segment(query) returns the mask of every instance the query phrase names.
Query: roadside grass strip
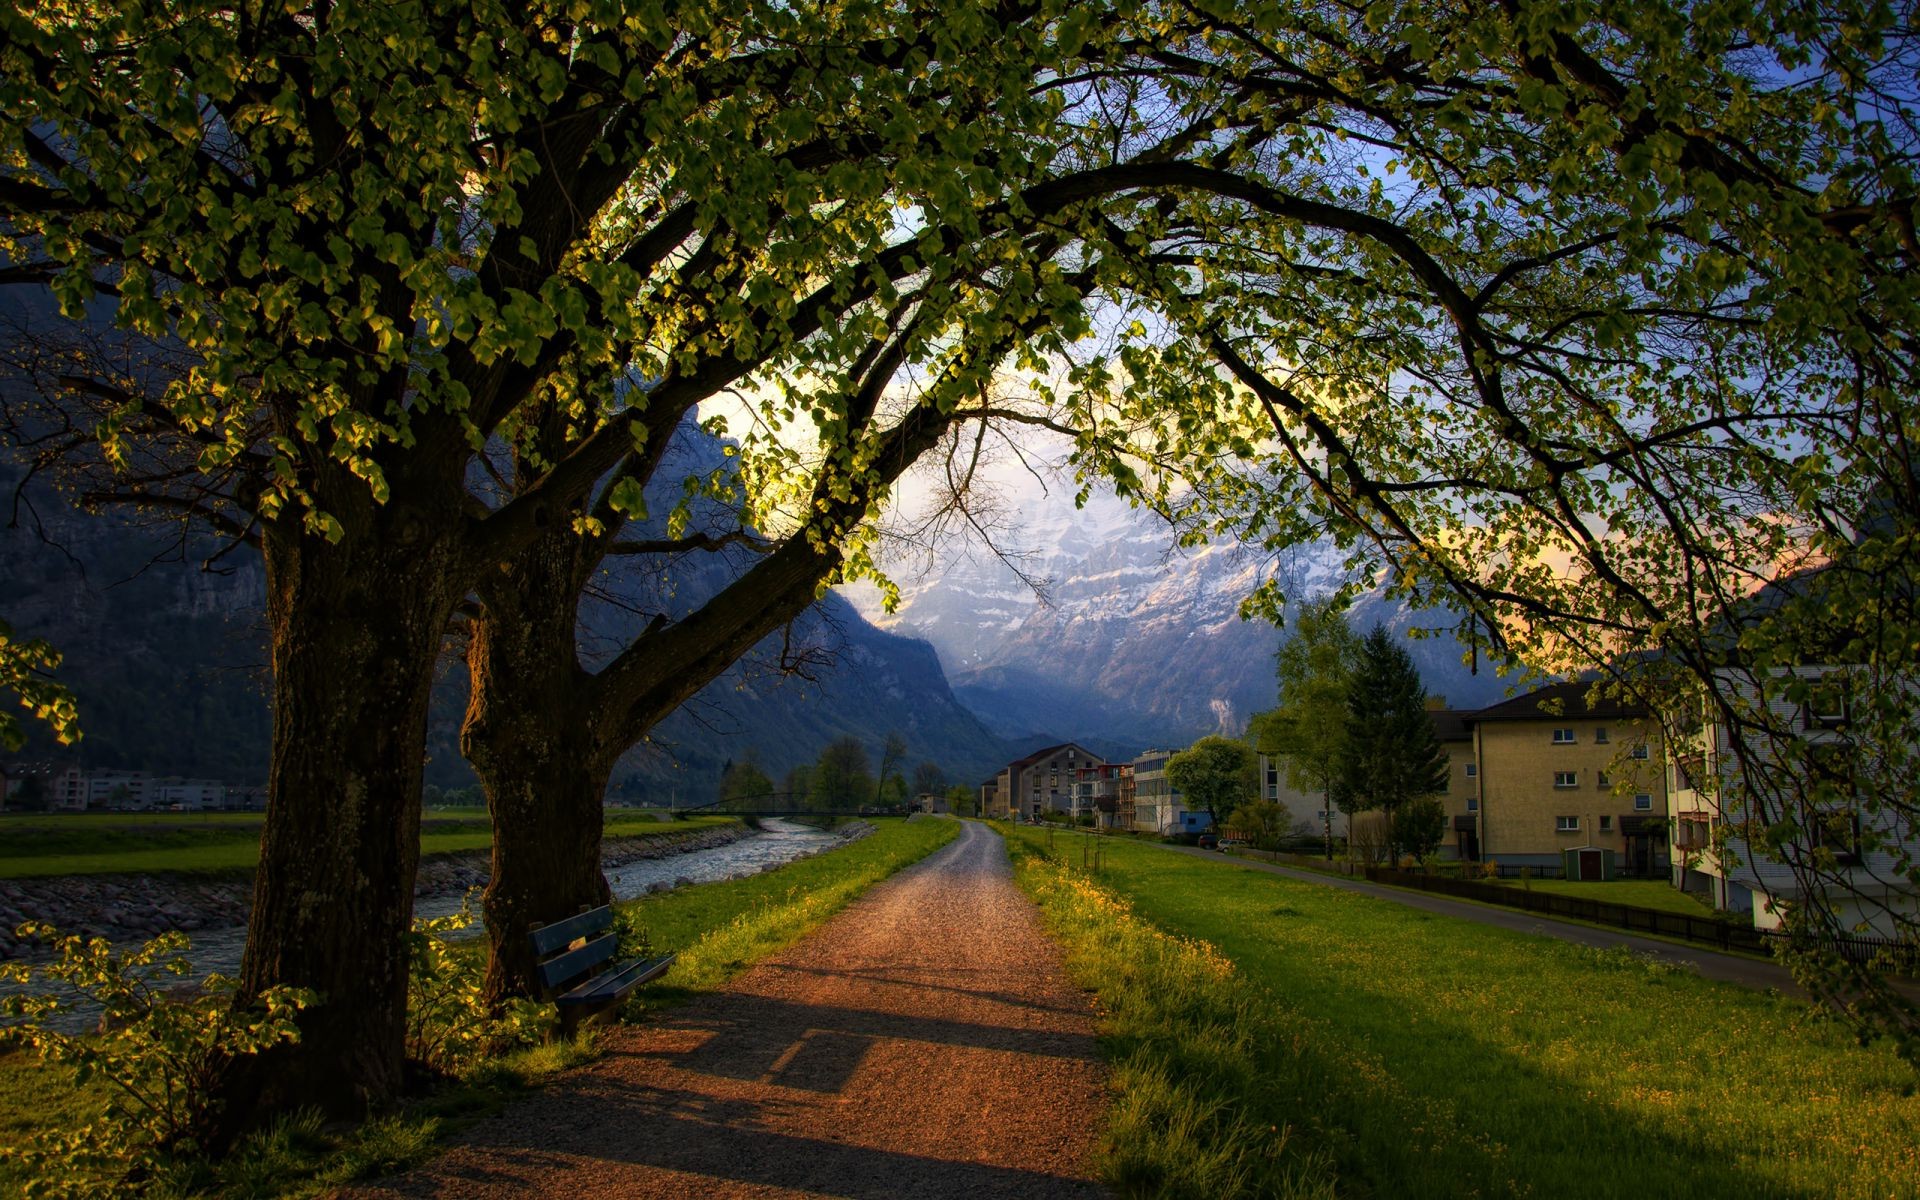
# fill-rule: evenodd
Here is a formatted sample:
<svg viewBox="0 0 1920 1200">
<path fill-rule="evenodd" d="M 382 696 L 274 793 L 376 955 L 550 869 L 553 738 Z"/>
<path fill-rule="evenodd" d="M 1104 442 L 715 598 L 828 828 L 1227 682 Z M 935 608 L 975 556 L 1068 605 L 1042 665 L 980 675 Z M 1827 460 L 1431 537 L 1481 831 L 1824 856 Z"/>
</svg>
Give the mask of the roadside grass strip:
<svg viewBox="0 0 1920 1200">
<path fill-rule="evenodd" d="M 1045 856 L 1043 839 L 1012 830 L 1019 879 L 1067 948 L 1069 967 L 1101 1000 L 1118 1095 L 1106 1145 L 1108 1182 L 1124 1196 L 1477 1196 L 1862 1198 L 1920 1197 L 1920 1077 L 1884 1046 L 1861 1046 L 1808 1003 L 1709 981 L 1623 950 L 1603 951 L 1420 912 L 1345 891 L 1111 840 L 1099 879 Z"/>
<path fill-rule="evenodd" d="M 169 872 L 234 875 L 252 871 L 257 864 L 262 823 L 257 815 L 239 814 L 236 820 L 210 820 L 206 814 L 125 817 L 95 816 L 42 817 L 0 821 L 0 879 L 103 874 L 146 874 Z M 430 818 L 423 822 L 420 846 L 423 857 L 485 850 L 491 846 L 491 825 L 485 818 Z M 663 823 L 648 816 L 622 813 L 608 817 L 603 837 L 664 837 L 732 824 L 738 819 L 730 816 L 697 816 Z"/>
</svg>

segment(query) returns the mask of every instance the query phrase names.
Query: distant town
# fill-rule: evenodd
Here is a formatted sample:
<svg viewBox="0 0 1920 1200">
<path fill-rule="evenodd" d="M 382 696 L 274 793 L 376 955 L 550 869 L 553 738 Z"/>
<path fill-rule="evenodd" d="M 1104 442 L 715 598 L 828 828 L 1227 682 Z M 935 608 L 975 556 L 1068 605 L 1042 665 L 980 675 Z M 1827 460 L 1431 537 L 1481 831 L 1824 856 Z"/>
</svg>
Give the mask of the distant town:
<svg viewBox="0 0 1920 1200">
<path fill-rule="evenodd" d="M 1429 698 L 1427 713 L 1448 760 L 1444 833 L 1430 856 L 1439 863 L 1479 863 L 1482 875 L 1602 881 L 1620 878 L 1663 879 L 1716 910 L 1752 921 L 1755 929 L 1777 930 L 1800 890 L 1791 872 L 1746 850 L 1720 810 L 1717 794 L 1695 782 L 1729 748 L 1710 726 L 1680 753 L 1668 754 L 1658 724 L 1644 705 L 1592 699 L 1589 683 L 1562 681 L 1478 710 L 1449 709 L 1442 698 Z M 1190 841 L 1211 834 L 1225 845 L 1253 840 L 1230 824 L 1215 831 L 1210 813 L 1189 804 L 1167 778 L 1168 749 L 1148 749 L 1127 762 L 1109 762 L 1075 741 L 1043 748 L 1009 763 L 978 787 L 978 812 L 989 818 L 1048 821 Z M 1321 795 L 1291 787 L 1281 758 L 1256 754 L 1258 798 L 1278 808 L 1281 827 L 1274 841 L 1372 862 L 1386 857 L 1381 814 L 1330 809 Z M 1848 924 L 1883 936 L 1889 888 L 1896 843 L 1863 851 L 1857 826 L 1834 847 L 1838 867 L 1852 876 L 1849 896 L 1827 900 L 1849 905 Z M 1795 722 L 1811 741 L 1827 737 L 1840 717 L 1811 703 Z M 923 796 L 928 811 L 948 811 L 948 800 Z"/>
</svg>

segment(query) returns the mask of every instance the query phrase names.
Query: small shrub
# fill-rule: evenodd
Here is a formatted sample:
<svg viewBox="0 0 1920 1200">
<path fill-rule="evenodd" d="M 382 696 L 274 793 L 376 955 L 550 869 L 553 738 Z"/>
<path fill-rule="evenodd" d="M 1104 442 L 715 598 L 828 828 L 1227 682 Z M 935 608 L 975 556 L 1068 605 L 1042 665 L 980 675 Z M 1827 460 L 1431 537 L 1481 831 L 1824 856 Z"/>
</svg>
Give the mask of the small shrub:
<svg viewBox="0 0 1920 1200">
<path fill-rule="evenodd" d="M 468 892 L 459 911 L 446 917 L 417 920 L 408 936 L 409 974 L 406 1051 L 409 1060 L 436 1074 L 459 1076 L 486 1058 L 536 1040 L 545 1023 L 544 1007 L 524 999 L 511 1001 L 497 1012 L 484 997 L 483 959 L 470 948 L 453 945 L 445 935 L 473 926 L 473 892 Z"/>
<path fill-rule="evenodd" d="M 248 1008 L 235 1008 L 236 981 L 215 974 L 197 988 L 173 982 L 189 977 L 188 940 L 181 932 L 165 933 L 132 950 L 117 950 L 104 939 L 62 935 L 50 925 L 31 921 L 19 927 L 17 936 L 51 943 L 57 957 L 43 965 L 12 963 L 0 968 L 0 981 L 55 990 L 17 993 L 0 1000 L 0 1012 L 20 1022 L 0 1030 L 0 1046 L 30 1048 L 44 1060 L 71 1070 L 76 1085 L 98 1080 L 107 1085 L 108 1101 L 101 1120 L 74 1128 L 45 1130 L 28 1146 L 0 1148 L 0 1153 L 19 1162 L 31 1179 L 29 1196 L 99 1196 L 125 1193 L 197 1156 L 216 1127 L 220 1107 L 211 1090 L 219 1075 L 236 1058 L 299 1039 L 294 1014 L 314 1001 L 311 991 L 284 987 L 268 989 Z M 55 1026 L 88 1004 L 102 1011 L 97 1034 L 67 1032 Z"/>
</svg>

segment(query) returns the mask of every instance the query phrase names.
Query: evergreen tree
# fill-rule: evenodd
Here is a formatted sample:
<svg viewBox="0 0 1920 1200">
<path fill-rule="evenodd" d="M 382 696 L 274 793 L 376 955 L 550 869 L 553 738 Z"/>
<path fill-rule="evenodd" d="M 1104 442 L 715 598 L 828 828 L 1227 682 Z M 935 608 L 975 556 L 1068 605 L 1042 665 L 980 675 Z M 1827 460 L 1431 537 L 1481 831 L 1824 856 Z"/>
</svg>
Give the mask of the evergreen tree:
<svg viewBox="0 0 1920 1200">
<path fill-rule="evenodd" d="M 1410 801 L 1443 793 L 1449 782 L 1449 760 L 1426 709 L 1424 688 L 1410 654 L 1392 639 L 1384 626 L 1376 625 L 1362 643 L 1360 660 L 1348 691 L 1346 737 L 1337 762 L 1337 788 L 1352 812 L 1377 809 L 1386 817 L 1389 857 L 1397 863 L 1400 849 L 1395 820 L 1396 811 Z"/>
</svg>

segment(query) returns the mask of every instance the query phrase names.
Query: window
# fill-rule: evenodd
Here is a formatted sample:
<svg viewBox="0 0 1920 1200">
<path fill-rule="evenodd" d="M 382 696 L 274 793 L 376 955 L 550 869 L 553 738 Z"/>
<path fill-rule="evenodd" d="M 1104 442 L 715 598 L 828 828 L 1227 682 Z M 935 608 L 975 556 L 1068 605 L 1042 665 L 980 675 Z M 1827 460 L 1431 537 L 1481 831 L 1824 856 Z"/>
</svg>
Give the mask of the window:
<svg viewBox="0 0 1920 1200">
<path fill-rule="evenodd" d="M 1476 763 L 1469 762 L 1465 764 L 1464 770 L 1466 778 L 1472 779 L 1477 778 L 1478 772 Z"/>
<path fill-rule="evenodd" d="M 1472 812 L 1477 811 L 1478 807 L 1477 797 L 1469 796 L 1466 801 L 1466 808 L 1468 812 Z"/>
<path fill-rule="evenodd" d="M 1811 831 L 1813 848 L 1831 850 L 1836 863 L 1842 865 L 1856 865 L 1861 862 L 1860 841 L 1860 822 L 1857 812 L 1836 810 L 1818 814 Z"/>
<path fill-rule="evenodd" d="M 1556 821 L 1556 832 L 1564 833 L 1571 832 L 1578 832 L 1580 828 L 1579 816 L 1557 816 Z"/>
<path fill-rule="evenodd" d="M 1840 728 L 1847 723 L 1850 710 L 1844 676 L 1830 676 L 1814 682 L 1806 703 L 1802 705 L 1801 712 L 1804 729 L 1812 730 Z"/>
<path fill-rule="evenodd" d="M 1609 735 L 1608 728 L 1604 726 L 1597 726 L 1594 731 L 1593 739 L 1596 744 L 1605 744 L 1609 742 Z"/>
<path fill-rule="evenodd" d="M 1555 728 L 1552 733 L 1551 744 L 1573 744 L 1575 740 L 1575 731 L 1571 728 Z"/>
<path fill-rule="evenodd" d="M 1607 789 L 1611 787 L 1612 783 L 1609 772 L 1605 771 L 1598 771 L 1596 774 L 1596 787 L 1603 789 Z"/>
<path fill-rule="evenodd" d="M 1599 824 L 1599 832 L 1606 833 L 1611 832 L 1613 828 L 1613 817 L 1610 815 L 1602 815 L 1598 818 Z"/>
<path fill-rule="evenodd" d="M 1554 775 L 1554 787 L 1562 789 L 1573 788 L 1577 787 L 1577 771 L 1556 771 Z"/>
<path fill-rule="evenodd" d="M 1637 760 L 1645 760 L 1649 758 L 1649 749 L 1645 742 L 1635 743 L 1631 751 L 1630 757 Z"/>
<path fill-rule="evenodd" d="M 1647 793 L 1639 793 L 1634 796 L 1634 808 L 1636 812 L 1643 812 L 1650 811 L 1652 807 L 1652 796 Z"/>
</svg>

